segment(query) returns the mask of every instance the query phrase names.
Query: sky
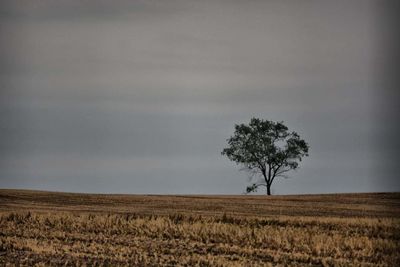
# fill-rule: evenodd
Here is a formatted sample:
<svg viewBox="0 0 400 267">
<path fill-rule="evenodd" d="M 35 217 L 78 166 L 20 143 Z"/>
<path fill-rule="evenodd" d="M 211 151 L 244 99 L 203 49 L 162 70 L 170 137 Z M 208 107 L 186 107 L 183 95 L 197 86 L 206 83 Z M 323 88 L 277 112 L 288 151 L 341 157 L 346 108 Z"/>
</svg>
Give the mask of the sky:
<svg viewBox="0 0 400 267">
<path fill-rule="evenodd" d="M 397 154 L 400 148 L 397 113 L 399 115 L 397 82 L 395 76 L 395 30 L 393 1 L 195 1 L 191 0 L 101 1 L 1 1 L 0 13 L 0 188 L 15 188 L 94 193 L 171 194 L 242 194 L 249 183 L 248 174 L 220 154 L 233 132 L 235 124 L 249 122 L 252 117 L 284 122 L 292 130 L 297 132 L 310 146 L 310 156 L 302 161 L 299 170 L 291 173 L 289 178 L 275 181 L 272 194 L 309 194 L 324 193 L 400 191 Z"/>
</svg>

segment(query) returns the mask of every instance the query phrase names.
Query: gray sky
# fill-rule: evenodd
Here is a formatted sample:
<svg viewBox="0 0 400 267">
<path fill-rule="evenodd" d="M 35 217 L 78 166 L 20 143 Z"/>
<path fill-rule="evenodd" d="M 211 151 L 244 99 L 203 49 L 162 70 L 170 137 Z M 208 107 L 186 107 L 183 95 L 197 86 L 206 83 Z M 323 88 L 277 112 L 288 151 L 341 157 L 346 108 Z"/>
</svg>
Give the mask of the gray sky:
<svg viewBox="0 0 400 267">
<path fill-rule="evenodd" d="M 382 31 L 385 8 L 378 9 L 378 1 L 161 1 L 2 1 L 0 12 L 0 91 L 0 187 L 87 192 L 181 194 L 201 193 L 218 194 L 241 194 L 248 183 L 247 175 L 220 154 L 236 123 L 248 122 L 252 116 L 285 122 L 289 129 L 297 131 L 310 145 L 310 156 L 303 161 L 299 170 L 291 173 L 291 179 L 277 181 L 272 191 L 276 194 L 383 191 L 400 191 L 395 154 L 400 148 L 399 141 L 386 142 L 397 136 L 396 109 L 392 91 L 384 88 L 382 70 L 387 70 L 385 46 L 391 34 L 390 25 Z"/>
</svg>

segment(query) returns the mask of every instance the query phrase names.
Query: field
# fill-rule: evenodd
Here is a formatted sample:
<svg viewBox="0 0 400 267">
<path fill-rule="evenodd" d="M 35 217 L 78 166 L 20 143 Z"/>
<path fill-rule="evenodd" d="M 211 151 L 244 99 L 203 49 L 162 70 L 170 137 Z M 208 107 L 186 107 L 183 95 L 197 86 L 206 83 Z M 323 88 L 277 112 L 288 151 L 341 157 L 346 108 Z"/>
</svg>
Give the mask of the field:
<svg viewBox="0 0 400 267">
<path fill-rule="evenodd" d="M 400 193 L 342 194 L 290 196 L 171 196 L 145 195 L 102 195 L 61 193 L 19 190 L 0 190 L 0 266 L 49 266 L 74 266 L 78 265 L 99 266 L 127 265 L 132 266 L 279 266 L 400 266 Z"/>
</svg>

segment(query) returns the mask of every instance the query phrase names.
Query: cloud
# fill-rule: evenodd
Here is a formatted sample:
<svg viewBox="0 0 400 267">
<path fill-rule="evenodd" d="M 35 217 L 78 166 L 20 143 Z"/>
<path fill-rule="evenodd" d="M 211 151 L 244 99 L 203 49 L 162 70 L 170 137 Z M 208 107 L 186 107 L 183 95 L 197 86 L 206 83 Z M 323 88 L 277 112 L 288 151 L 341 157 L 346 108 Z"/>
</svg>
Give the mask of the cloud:
<svg viewBox="0 0 400 267">
<path fill-rule="evenodd" d="M 377 36 L 377 16 L 370 1 L 337 1 L 333 3 L 314 1 L 290 3 L 275 1 L 252 1 L 245 4 L 239 1 L 119 1 L 111 3 L 107 1 L 54 2 L 48 1 L 24 3 L 10 1 L 2 3 L 1 19 L 2 47 L 0 51 L 0 113 L 2 128 L 0 135 L 0 158 L 6 168 L 0 168 L 0 183 L 11 185 L 18 175 L 17 164 L 27 164 L 39 172 L 21 175 L 19 185 L 33 185 L 33 176 L 54 176 L 52 187 L 64 185 L 73 191 L 81 182 L 90 185 L 92 181 L 115 175 L 119 180 L 128 182 L 130 176 L 147 178 L 131 181 L 138 189 L 142 185 L 157 187 L 158 170 L 168 168 L 169 192 L 186 192 L 191 186 L 171 187 L 186 179 L 195 184 L 202 175 L 202 189 L 218 190 L 212 186 L 214 178 L 231 176 L 240 179 L 243 175 L 230 169 L 218 155 L 235 123 L 247 122 L 253 116 L 285 121 L 291 129 L 298 131 L 311 145 L 310 161 L 320 166 L 317 171 L 328 178 L 339 175 L 339 169 L 361 182 L 375 159 L 374 152 L 381 149 L 379 139 L 388 134 L 384 127 L 376 127 L 376 87 L 379 78 L 376 60 L 380 42 Z M 316 177 L 314 166 L 306 165 L 301 177 Z M 76 176 L 76 187 L 63 181 L 69 176 Z M 347 188 L 344 176 L 338 183 Z M 322 190 L 323 179 L 314 192 Z M 177 162 L 182 162 L 186 169 L 182 170 Z M 217 168 L 218 163 L 225 167 L 223 171 Z M 239 192 L 230 186 L 228 192 Z M 143 171 L 144 166 L 154 166 Z M 355 162 L 348 165 L 342 162 Z"/>
</svg>

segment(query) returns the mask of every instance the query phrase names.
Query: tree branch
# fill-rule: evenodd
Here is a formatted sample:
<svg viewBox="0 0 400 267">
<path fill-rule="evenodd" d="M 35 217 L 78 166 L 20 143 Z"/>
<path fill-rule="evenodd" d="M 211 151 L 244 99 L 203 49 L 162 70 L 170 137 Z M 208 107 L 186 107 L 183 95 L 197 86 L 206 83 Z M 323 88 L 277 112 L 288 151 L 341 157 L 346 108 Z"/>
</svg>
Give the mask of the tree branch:
<svg viewBox="0 0 400 267">
<path fill-rule="evenodd" d="M 246 189 L 247 193 L 253 192 L 257 191 L 256 190 L 259 186 L 263 186 L 267 187 L 267 185 L 263 183 L 256 183 L 252 184 L 253 185 L 247 187 Z"/>
</svg>

